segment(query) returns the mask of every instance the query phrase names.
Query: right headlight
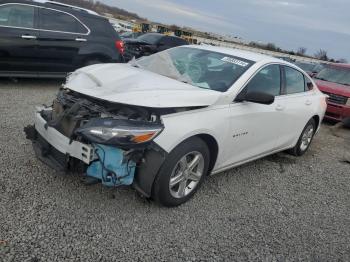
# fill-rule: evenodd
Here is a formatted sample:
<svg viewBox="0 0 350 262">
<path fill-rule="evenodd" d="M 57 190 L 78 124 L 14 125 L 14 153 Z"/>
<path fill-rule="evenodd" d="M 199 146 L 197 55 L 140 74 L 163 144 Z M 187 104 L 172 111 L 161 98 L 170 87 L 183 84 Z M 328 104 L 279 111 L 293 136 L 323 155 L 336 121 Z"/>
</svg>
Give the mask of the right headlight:
<svg viewBox="0 0 350 262">
<path fill-rule="evenodd" d="M 94 143 L 109 145 L 120 145 L 122 146 L 143 144 L 152 141 L 163 129 L 163 125 L 157 123 L 153 123 L 144 121 L 122 120 L 107 118 L 96 118 L 90 120 L 87 124 L 76 130 L 77 134 L 82 136 L 88 140 Z"/>
</svg>

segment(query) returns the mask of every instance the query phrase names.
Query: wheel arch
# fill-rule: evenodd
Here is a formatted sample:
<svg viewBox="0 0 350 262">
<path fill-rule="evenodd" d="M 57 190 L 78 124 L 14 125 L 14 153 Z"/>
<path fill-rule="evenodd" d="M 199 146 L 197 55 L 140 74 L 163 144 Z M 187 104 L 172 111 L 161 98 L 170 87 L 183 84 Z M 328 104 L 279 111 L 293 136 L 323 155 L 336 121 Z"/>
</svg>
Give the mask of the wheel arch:
<svg viewBox="0 0 350 262">
<path fill-rule="evenodd" d="M 186 137 L 181 141 L 177 144 L 180 144 L 191 139 L 196 137 L 201 139 L 208 147 L 210 153 L 210 157 L 209 170 L 208 174 L 212 173 L 211 172 L 214 168 L 217 161 L 218 156 L 219 152 L 219 144 L 217 140 L 213 135 L 206 132 L 198 132 L 200 133 L 189 135 L 191 136 Z M 172 149 L 173 150 L 176 146 Z"/>
<path fill-rule="evenodd" d="M 320 117 L 318 115 L 314 115 L 312 118 L 312 120 L 313 118 L 316 124 L 316 129 L 318 129 L 319 128 L 321 124 Z"/>
<path fill-rule="evenodd" d="M 216 163 L 219 151 L 219 146 L 217 141 L 212 135 L 206 134 L 202 133 L 204 134 L 199 134 L 194 136 L 194 137 L 198 137 L 206 143 L 208 147 L 210 153 L 210 157 L 209 170 L 208 174 L 210 174 L 214 168 Z"/>
<path fill-rule="evenodd" d="M 165 150 L 151 150 L 146 153 L 145 157 L 146 161 L 137 169 L 133 186 L 139 192 L 143 195 L 147 197 L 151 196 L 155 179 L 168 154 Z M 178 145 L 184 142 L 189 141 L 193 138 L 198 138 L 202 140 L 208 147 L 210 154 L 210 160 L 208 173 L 209 175 L 215 166 L 218 157 L 219 149 L 219 145 L 216 139 L 211 135 L 207 133 L 199 133 L 185 138 L 176 145 Z M 176 146 L 171 149 L 174 150 Z"/>
</svg>

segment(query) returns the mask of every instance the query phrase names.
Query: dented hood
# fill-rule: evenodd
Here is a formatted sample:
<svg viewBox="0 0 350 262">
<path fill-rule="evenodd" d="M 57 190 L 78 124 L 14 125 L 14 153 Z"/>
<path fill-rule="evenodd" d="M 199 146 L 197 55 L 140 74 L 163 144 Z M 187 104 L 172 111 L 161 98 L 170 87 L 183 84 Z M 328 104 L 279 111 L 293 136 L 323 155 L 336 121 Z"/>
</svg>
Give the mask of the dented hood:
<svg viewBox="0 0 350 262">
<path fill-rule="evenodd" d="M 146 107 L 161 108 L 191 107 L 204 106 L 208 106 L 214 104 L 221 96 L 220 92 L 200 88 L 160 75 L 138 68 L 134 67 L 129 64 L 103 64 L 101 65 L 95 65 L 79 69 L 70 75 L 65 86 L 68 89 L 96 98 L 112 102 Z"/>
</svg>

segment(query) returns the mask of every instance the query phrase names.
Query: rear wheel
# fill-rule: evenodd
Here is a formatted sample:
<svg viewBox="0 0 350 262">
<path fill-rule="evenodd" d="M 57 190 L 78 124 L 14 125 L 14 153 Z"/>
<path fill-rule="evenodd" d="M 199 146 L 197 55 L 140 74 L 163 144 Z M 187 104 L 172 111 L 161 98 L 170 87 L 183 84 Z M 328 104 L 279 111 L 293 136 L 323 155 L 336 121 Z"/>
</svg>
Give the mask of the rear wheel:
<svg viewBox="0 0 350 262">
<path fill-rule="evenodd" d="M 205 142 L 198 138 L 192 138 L 182 143 L 173 150 L 168 156 L 160 170 L 154 183 L 153 190 L 153 198 L 162 205 L 170 207 L 179 205 L 189 200 L 196 192 L 204 180 L 209 168 L 209 150 Z"/>
<path fill-rule="evenodd" d="M 287 151 L 291 154 L 297 156 L 302 156 L 308 149 L 313 139 L 314 135 L 316 131 L 316 123 L 314 119 L 311 119 L 306 125 L 301 135 L 300 136 L 298 141 L 295 147 Z"/>
</svg>

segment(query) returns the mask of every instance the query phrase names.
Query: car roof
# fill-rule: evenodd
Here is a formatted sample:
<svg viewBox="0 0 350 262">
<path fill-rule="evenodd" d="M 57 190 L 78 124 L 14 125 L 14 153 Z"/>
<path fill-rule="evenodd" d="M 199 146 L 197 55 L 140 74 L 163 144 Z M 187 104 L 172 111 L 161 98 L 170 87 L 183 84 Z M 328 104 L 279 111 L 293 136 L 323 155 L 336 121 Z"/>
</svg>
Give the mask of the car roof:
<svg viewBox="0 0 350 262">
<path fill-rule="evenodd" d="M 238 49 L 222 47 L 206 45 L 191 45 L 190 47 L 221 53 L 246 59 L 251 61 L 258 62 L 269 62 L 273 63 L 274 62 L 293 66 L 294 65 L 290 63 L 280 59 L 270 56 L 252 52 Z"/>
<path fill-rule="evenodd" d="M 91 10 L 79 7 L 58 2 L 46 0 L 12 0 L 14 1 L 9 1 L 5 3 L 8 4 L 17 4 L 15 3 L 22 4 L 26 4 L 55 9 L 62 11 L 71 13 L 75 15 L 85 15 L 96 16 L 100 17 L 101 16 L 97 13 Z"/>
<path fill-rule="evenodd" d="M 350 69 L 350 64 L 337 63 L 334 63 L 330 65 L 334 67 L 346 68 Z"/>
<path fill-rule="evenodd" d="M 154 33 L 156 32 L 152 33 L 146 33 L 143 35 L 152 35 L 165 37 L 169 37 L 179 39 L 185 40 L 183 38 L 176 36 L 171 35 L 167 35 L 159 33 Z"/>
</svg>

